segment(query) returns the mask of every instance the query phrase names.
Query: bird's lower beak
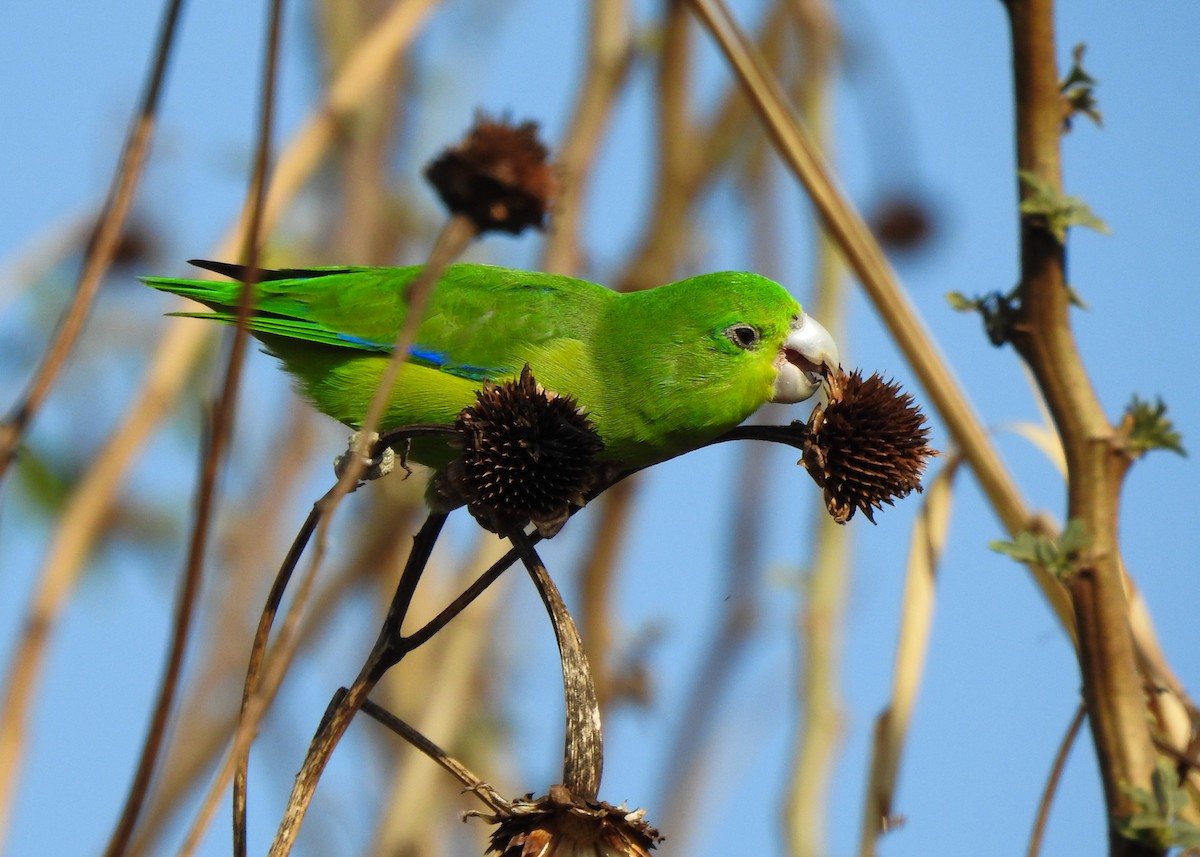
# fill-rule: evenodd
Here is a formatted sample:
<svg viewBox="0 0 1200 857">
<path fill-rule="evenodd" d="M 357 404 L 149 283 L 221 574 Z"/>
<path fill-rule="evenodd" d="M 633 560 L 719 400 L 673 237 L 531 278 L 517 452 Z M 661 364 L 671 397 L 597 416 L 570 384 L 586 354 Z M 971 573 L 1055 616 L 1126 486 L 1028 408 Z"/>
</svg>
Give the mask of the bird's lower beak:
<svg viewBox="0 0 1200 857">
<path fill-rule="evenodd" d="M 801 314 L 794 323 L 776 359 L 777 373 L 771 402 L 789 404 L 803 401 L 814 395 L 822 386 L 824 369 L 835 370 L 841 365 L 838 348 L 830 333 L 812 317 Z"/>
</svg>

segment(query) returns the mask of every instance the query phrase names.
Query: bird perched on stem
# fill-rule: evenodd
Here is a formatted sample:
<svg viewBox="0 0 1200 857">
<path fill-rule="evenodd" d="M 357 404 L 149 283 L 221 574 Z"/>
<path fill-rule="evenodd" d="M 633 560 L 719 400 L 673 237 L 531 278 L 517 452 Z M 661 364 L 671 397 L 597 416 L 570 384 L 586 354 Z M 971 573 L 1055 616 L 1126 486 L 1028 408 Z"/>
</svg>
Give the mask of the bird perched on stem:
<svg viewBox="0 0 1200 857">
<path fill-rule="evenodd" d="M 599 458 L 624 470 L 646 466 L 701 446 L 736 426 L 766 402 L 796 403 L 820 390 L 822 367 L 838 368 L 838 350 L 832 338 L 778 283 L 746 271 L 705 274 L 641 292 L 621 293 L 576 278 L 477 264 L 453 264 L 445 270 L 436 286 L 405 365 L 390 396 L 381 429 L 428 423 L 452 425 L 487 383 L 517 379 L 526 365 L 544 389 L 574 399 L 604 443 Z M 357 429 L 407 313 L 406 288 L 421 268 L 342 267 L 260 271 L 248 328 L 295 379 L 300 393 L 322 412 Z M 182 314 L 234 324 L 246 271 L 237 265 L 196 260 L 198 266 L 234 278 L 235 283 L 146 277 L 147 285 L 207 304 L 214 312 Z M 440 469 L 454 456 L 446 442 L 419 440 L 410 451 L 411 459 Z"/>
</svg>

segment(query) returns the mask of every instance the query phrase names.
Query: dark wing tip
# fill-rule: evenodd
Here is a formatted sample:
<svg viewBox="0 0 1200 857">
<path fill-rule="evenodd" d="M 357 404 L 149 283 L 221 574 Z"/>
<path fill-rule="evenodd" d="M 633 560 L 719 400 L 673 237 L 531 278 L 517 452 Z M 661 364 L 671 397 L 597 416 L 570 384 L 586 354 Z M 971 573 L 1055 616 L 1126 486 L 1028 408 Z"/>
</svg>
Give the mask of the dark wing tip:
<svg viewBox="0 0 1200 857">
<path fill-rule="evenodd" d="M 292 279 L 309 279 L 334 274 L 352 272 L 352 268 L 332 268 L 310 269 L 295 268 L 297 269 L 259 269 L 257 281 L 262 282 Z M 240 264 L 200 259 L 189 259 L 188 264 L 243 282 L 247 281 L 248 267 Z"/>
<path fill-rule="evenodd" d="M 246 266 L 230 263 L 200 259 L 189 259 L 187 264 L 217 273 L 235 280 L 244 281 L 246 273 Z M 263 279 L 271 272 L 262 271 Z"/>
</svg>

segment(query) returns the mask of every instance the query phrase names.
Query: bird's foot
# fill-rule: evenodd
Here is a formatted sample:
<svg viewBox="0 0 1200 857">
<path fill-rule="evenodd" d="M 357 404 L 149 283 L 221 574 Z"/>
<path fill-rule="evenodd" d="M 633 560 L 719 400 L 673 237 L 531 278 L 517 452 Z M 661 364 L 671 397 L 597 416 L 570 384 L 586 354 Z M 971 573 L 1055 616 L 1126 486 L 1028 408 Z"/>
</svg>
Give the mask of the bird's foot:
<svg viewBox="0 0 1200 857">
<path fill-rule="evenodd" d="M 395 451 L 390 447 L 386 447 L 375 457 L 362 456 L 365 466 L 359 476 L 360 484 L 383 477 L 391 473 L 396 467 L 397 457 Z M 356 431 L 350 436 L 347 451 L 335 457 L 334 462 L 334 469 L 339 479 L 351 465 L 355 458 L 360 439 L 361 433 Z M 368 448 L 380 439 L 378 432 L 372 432 Z M 402 460 L 401 465 L 407 471 L 407 467 Z"/>
</svg>

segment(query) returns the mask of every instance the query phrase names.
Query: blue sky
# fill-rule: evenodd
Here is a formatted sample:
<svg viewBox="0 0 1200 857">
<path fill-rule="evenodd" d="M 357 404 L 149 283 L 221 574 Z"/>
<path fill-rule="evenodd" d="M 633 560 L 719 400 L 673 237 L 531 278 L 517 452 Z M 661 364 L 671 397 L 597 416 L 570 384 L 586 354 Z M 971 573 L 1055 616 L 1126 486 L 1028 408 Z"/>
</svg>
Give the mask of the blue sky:
<svg viewBox="0 0 1200 857">
<path fill-rule="evenodd" d="M 836 90 L 836 163 L 849 194 L 864 208 L 893 187 L 916 186 L 933 203 L 938 231 L 932 247 L 898 271 L 1036 509 L 1061 514 L 1062 484 L 1041 454 L 1005 426 L 1040 418 L 1014 352 L 989 346 L 976 318 L 951 311 L 943 295 L 1007 290 L 1018 275 L 1007 27 L 1000 2 L 838 3 L 853 69 Z M 1200 133 L 1200 10 L 1183 0 L 1133 5 L 1060 2 L 1060 61 L 1066 66 L 1072 44 L 1086 41 L 1105 128 L 1080 120 L 1063 145 L 1067 192 L 1083 197 L 1113 230 L 1108 237 L 1077 229 L 1071 235 L 1069 279 L 1091 308 L 1074 314 L 1077 338 L 1101 400 L 1114 418 L 1134 394 L 1163 397 L 1192 452 L 1200 422 L 1197 340 L 1200 178 L 1194 162 Z M 896 800 L 908 823 L 883 843 L 887 857 L 970 850 L 986 856 L 1023 851 L 1045 773 L 1078 699 L 1078 676 L 1069 647 L 1024 570 L 985 547 L 1003 533 L 966 473 L 959 480 L 927 671 Z M 40 238 L 92 209 L 103 197 L 157 26 L 157 3 L 14 4 L 0 33 L 4 70 L 0 92 L 0 326 L 13 337 L 31 299 L 15 299 L 10 263 Z M 12 856 L 96 852 L 114 819 L 157 676 L 179 549 L 175 545 L 153 572 L 111 555 L 84 584 L 56 636 L 7 845 Z M 621 713 L 609 722 L 605 798 L 657 809 L 662 759 L 707 629 L 726 596 L 717 573 L 728 494 L 742 464 L 737 449 L 712 449 L 663 465 L 647 480 L 618 595 L 622 630 L 662 629 L 651 656 L 659 696 L 651 711 Z M 766 853 L 781 853 L 776 824 L 793 711 L 794 621 L 815 492 L 786 450 L 771 452 L 763 487 L 773 508 L 758 626 L 722 712 L 712 777 L 700 787 L 702 826 L 690 838 L 667 841 L 663 854 L 728 854 L 746 836 Z M 236 212 L 245 183 L 257 90 L 261 10 L 228 0 L 189 7 L 139 211 L 163 232 L 162 274 L 209 250 Z M 420 162 L 459 134 L 477 106 L 540 120 L 552 142 L 564 129 L 582 56 L 584 7 L 550 0 L 516 0 L 504 7 L 451 1 L 418 45 L 436 97 L 421 108 L 414 144 Z M 886 701 L 908 533 L 919 500 L 911 499 L 870 525 L 857 519 L 845 639 L 845 746 L 831 795 L 830 855 L 854 851 L 872 719 Z M 1172 663 L 1187 686 L 1200 686 L 1194 571 L 1200 536 L 1192 491 L 1200 479 L 1197 460 L 1158 453 L 1137 464 L 1127 481 L 1121 534 L 1127 563 L 1145 594 Z M 645 217 L 652 160 L 647 68 L 618 109 L 587 204 L 584 236 L 596 280 L 614 275 Z M 358 636 L 346 630 L 305 667 L 286 699 L 293 743 L 273 741 L 252 842 L 264 846 L 309 732 L 332 689 L 358 668 Z M 551 637 L 544 627 L 516 678 L 529 684 L 510 712 L 522 747 L 519 789 L 539 791 L 554 779 L 559 747 L 554 703 L 557 677 Z M 1102 849 L 1100 789 L 1087 736 L 1074 748 L 1043 853 L 1086 856 Z M 17 508 L 7 485 L 0 530 L 0 645 L 12 641 L 48 534 Z M 697 265 L 711 271 L 749 266 L 747 217 L 737 195 L 724 187 L 707 203 Z M 277 135 L 294 130 L 314 98 L 306 5 L 290 6 Z M 888 373 L 923 397 L 865 300 L 855 291 L 842 344 L 847 363 Z M 811 260 L 802 196 L 780 171 L 787 252 L 774 272 L 804 302 Z M 137 483 L 187 511 L 194 467 L 170 442 L 159 440 L 167 465 L 138 468 Z M 112 393 L 95 405 L 101 415 L 121 409 L 128 362 L 75 364 L 65 389 Z M 100 310 L 110 320 L 126 300 L 148 349 L 165 303 L 127 288 L 107 294 Z M 587 538 L 586 512 L 546 549 L 549 564 L 570 596 L 571 568 Z M 326 795 L 313 811 L 345 812 L 335 824 L 349 854 L 362 845 L 368 818 Z M 478 251 L 491 260 L 527 266 L 537 259 L 537 238 L 488 240 Z M 254 425 L 256 404 L 284 400 L 270 360 L 256 357 L 251 389 L 271 391 L 244 404 L 242 420 Z M 713 50 L 703 45 L 698 101 L 720 90 L 727 76 Z M 541 621 L 529 592 L 512 607 L 511 634 Z M 329 776 L 352 777 L 370 747 L 359 742 Z M 29 367 L 0 372 L 3 402 L 13 401 Z M 33 438 L 62 439 L 61 419 L 51 410 Z M 318 476 L 339 443 L 339 429 L 327 427 Z M 203 853 L 226 853 L 225 827 L 219 822 Z M 70 826 L 58 822 L 63 805 L 79 816 Z M 749 2 L 736 5 L 745 20 L 761 11 Z M 639 20 L 648 20 L 657 6 L 638 3 Z"/>
</svg>

